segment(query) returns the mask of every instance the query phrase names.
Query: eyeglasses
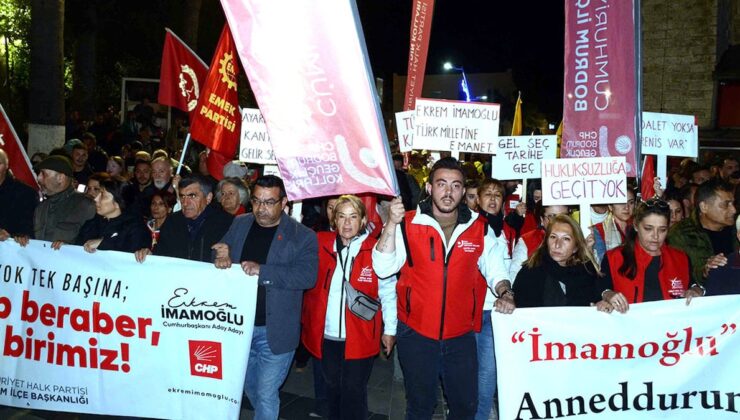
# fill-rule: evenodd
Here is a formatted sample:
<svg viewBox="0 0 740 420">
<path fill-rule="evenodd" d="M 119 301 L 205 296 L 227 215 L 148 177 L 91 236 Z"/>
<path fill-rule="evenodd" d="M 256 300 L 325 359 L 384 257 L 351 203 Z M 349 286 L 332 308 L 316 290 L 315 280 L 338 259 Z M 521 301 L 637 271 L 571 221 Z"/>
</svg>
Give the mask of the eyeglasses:
<svg viewBox="0 0 740 420">
<path fill-rule="evenodd" d="M 263 205 L 267 207 L 272 207 L 279 203 L 280 201 L 272 199 L 266 200 L 260 200 L 256 198 L 251 198 L 250 201 L 253 207 L 257 208 Z"/>
<path fill-rule="evenodd" d="M 660 199 L 654 198 L 650 198 L 652 199 L 649 199 L 644 202 L 644 206 L 647 208 L 656 209 L 663 211 L 668 211 L 669 209 L 669 204 L 665 201 Z"/>
</svg>

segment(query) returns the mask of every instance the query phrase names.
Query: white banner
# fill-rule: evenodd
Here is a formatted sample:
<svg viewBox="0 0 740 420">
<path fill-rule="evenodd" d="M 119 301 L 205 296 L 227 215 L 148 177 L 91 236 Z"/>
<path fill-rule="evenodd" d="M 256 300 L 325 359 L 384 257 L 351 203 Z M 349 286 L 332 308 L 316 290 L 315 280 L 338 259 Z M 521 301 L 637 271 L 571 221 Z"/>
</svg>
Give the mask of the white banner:
<svg viewBox="0 0 740 420">
<path fill-rule="evenodd" d="M 497 137 L 495 155 L 492 160 L 492 177 L 497 179 L 506 180 L 540 178 L 541 170 L 541 160 L 546 159 L 555 159 L 557 150 L 557 136 L 553 135 L 546 136 L 521 136 Z"/>
<path fill-rule="evenodd" d="M 695 123 L 695 117 L 690 115 L 681 115 L 647 112 L 643 112 L 642 129 L 642 154 L 665 156 L 698 157 L 698 127 Z"/>
<path fill-rule="evenodd" d="M 410 152 L 413 147 L 414 123 L 414 117 L 415 111 L 412 110 L 395 113 L 397 133 L 400 152 Z"/>
<path fill-rule="evenodd" d="M 238 418 L 253 326 L 257 279 L 246 277 L 238 265 L 229 270 L 217 270 L 213 265 L 179 259 L 149 256 L 143 264 L 136 263 L 132 254 L 103 250 L 89 255 L 79 246 L 65 245 L 58 251 L 51 250 L 49 242 L 33 241 L 24 249 L 11 241 L 0 242 L 0 334 L 3 350 L 0 360 L 0 404 L 28 408 L 85 413 L 166 418 L 201 418 L 206 413 L 214 418 Z"/>
<path fill-rule="evenodd" d="M 541 169 L 543 205 L 565 205 L 589 203 L 599 204 L 620 203 L 627 203 L 627 185 L 625 160 L 623 156 L 616 157 L 553 159 L 543 160 Z"/>
<path fill-rule="evenodd" d="M 493 322 L 501 419 L 605 418 L 654 419 L 658 418 L 685 419 L 737 419 L 740 408 L 740 356 L 740 334 L 736 331 L 740 323 L 740 296 L 695 298 L 688 307 L 683 299 L 631 305 L 627 314 L 597 312 L 593 307 L 518 309 L 511 315 L 493 314 Z"/>
<path fill-rule="evenodd" d="M 242 111 L 242 117 L 240 143 L 239 160 L 241 161 L 262 164 L 277 164 L 272 147 L 264 118 L 258 109 L 243 108 Z"/>
<path fill-rule="evenodd" d="M 500 104 L 428 99 L 418 98 L 416 102 L 415 114 L 413 148 L 417 150 L 426 150 L 489 154 L 495 153 L 495 143 L 498 137 L 500 118 Z"/>
</svg>

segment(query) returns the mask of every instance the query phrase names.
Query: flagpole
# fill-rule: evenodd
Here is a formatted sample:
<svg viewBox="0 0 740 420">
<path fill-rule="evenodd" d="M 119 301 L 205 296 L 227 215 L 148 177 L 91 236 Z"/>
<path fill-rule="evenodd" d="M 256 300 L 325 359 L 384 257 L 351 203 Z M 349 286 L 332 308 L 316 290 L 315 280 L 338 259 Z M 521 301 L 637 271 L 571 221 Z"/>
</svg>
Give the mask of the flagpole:
<svg viewBox="0 0 740 420">
<path fill-rule="evenodd" d="M 635 23 L 634 27 L 635 37 L 635 62 L 636 102 L 636 111 L 635 120 L 636 128 L 635 133 L 636 137 L 635 142 L 635 163 L 636 185 L 640 185 L 642 174 L 640 162 L 641 156 L 642 129 L 641 131 L 642 121 L 643 98 L 642 95 L 642 41 L 641 18 L 641 0 L 634 0 L 633 6 L 634 8 L 633 14 Z M 638 193 L 638 198 L 642 198 L 640 190 Z"/>
<path fill-rule="evenodd" d="M 180 174 L 183 163 L 187 149 L 188 148 L 191 136 L 189 131 L 188 131 L 183 147 L 176 172 L 176 176 Z"/>
</svg>

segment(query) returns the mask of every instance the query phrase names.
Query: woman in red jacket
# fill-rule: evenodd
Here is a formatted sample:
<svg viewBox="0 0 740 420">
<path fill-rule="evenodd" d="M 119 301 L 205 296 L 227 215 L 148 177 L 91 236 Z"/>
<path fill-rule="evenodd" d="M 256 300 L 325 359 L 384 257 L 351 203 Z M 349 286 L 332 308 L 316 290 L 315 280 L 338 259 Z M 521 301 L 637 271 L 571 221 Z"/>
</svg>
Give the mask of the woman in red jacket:
<svg viewBox="0 0 740 420">
<path fill-rule="evenodd" d="M 395 277 L 379 280 L 372 267 L 372 250 L 377 241 L 366 232 L 367 220 L 366 210 L 361 200 L 354 195 L 344 195 L 337 200 L 331 222 L 334 232 L 318 232 L 319 252 L 319 265 L 318 278 L 315 287 L 304 294 L 301 340 L 308 351 L 321 362 L 323 376 L 326 383 L 330 419 L 366 419 L 368 414 L 367 405 L 367 385 L 375 356 L 379 353 L 381 340 L 386 353 L 390 353 L 395 342 L 396 314 Z M 378 310 L 369 320 L 363 319 L 350 310 L 351 301 L 348 297 L 350 287 L 381 303 L 382 310 Z"/>
<path fill-rule="evenodd" d="M 671 299 L 685 297 L 689 298 L 703 295 L 703 290 L 698 286 L 688 287 L 690 276 L 688 258 L 683 252 L 665 244 L 670 217 L 669 205 L 665 201 L 658 199 L 650 199 L 645 202 L 640 203 L 635 211 L 633 225 L 628 228 L 625 244 L 606 253 L 602 263 L 602 272 L 605 276 L 599 280 L 602 299 L 598 309 L 610 312 L 613 308 L 622 313 L 628 310 L 629 304 Z"/>
</svg>

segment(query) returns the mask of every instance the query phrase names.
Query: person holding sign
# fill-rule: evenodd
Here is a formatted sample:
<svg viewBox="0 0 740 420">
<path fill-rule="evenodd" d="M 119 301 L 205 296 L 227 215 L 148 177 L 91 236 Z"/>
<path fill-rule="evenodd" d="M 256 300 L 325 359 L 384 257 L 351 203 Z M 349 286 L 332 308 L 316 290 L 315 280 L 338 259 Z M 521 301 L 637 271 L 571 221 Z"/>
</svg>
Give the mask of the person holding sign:
<svg viewBox="0 0 740 420">
<path fill-rule="evenodd" d="M 626 242 L 623 246 L 607 252 L 602 262 L 601 270 L 604 275 L 597 283 L 601 291 L 602 302 L 598 309 L 609 312 L 612 308 L 622 313 L 626 312 L 630 304 L 685 297 L 690 298 L 704 295 L 703 289 L 698 286 L 688 287 L 690 279 L 688 257 L 681 251 L 665 244 L 668 231 L 669 215 L 669 206 L 665 201 L 658 199 L 651 199 L 639 204 L 634 217 L 634 224 L 628 229 Z"/>
<path fill-rule="evenodd" d="M 473 419 L 478 407 L 478 382 L 470 379 L 478 376 L 478 363 L 475 333 L 481 327 L 483 299 L 488 285 L 499 297 L 495 304 L 496 311 L 510 313 L 515 309 L 505 258 L 507 252 L 505 243 L 496 236 L 479 214 L 472 213 L 463 202 L 465 175 L 456 159 L 448 157 L 437 161 L 432 168 L 426 190 L 430 197 L 419 204 L 416 211 L 405 212 L 400 198 L 394 198 L 388 219 L 373 253 L 373 267 L 379 277 L 388 277 L 401 271 L 396 289 L 398 298 L 398 316 L 397 341 L 400 361 L 404 371 L 408 419 L 428 419 L 432 417 L 437 401 L 438 379 L 442 379 L 449 407 L 449 419 Z"/>
<path fill-rule="evenodd" d="M 319 248 L 319 267 L 317 285 L 305 293 L 303 301 L 301 340 L 308 351 L 321 362 L 322 373 L 326 384 L 329 413 L 329 418 L 366 419 L 368 414 L 367 395 L 367 386 L 375 357 L 379 353 L 378 341 L 382 343 L 386 354 L 390 353 L 395 343 L 396 323 L 396 308 L 395 277 L 380 280 L 372 269 L 372 250 L 377 241 L 368 233 L 366 209 L 361 200 L 353 195 L 343 195 L 337 200 L 332 222 L 336 232 L 326 231 L 317 233 Z M 358 313 L 355 309 L 365 297 L 380 303 L 382 314 L 376 309 L 371 313 Z M 362 293 L 351 300 L 352 290 Z"/>
<path fill-rule="evenodd" d="M 595 286 L 600 273 L 597 264 L 589 248 L 578 224 L 567 214 L 557 215 L 548 223 L 543 241 L 518 273 L 513 287 L 517 307 L 580 306 L 587 306 L 601 300 Z"/>
</svg>

